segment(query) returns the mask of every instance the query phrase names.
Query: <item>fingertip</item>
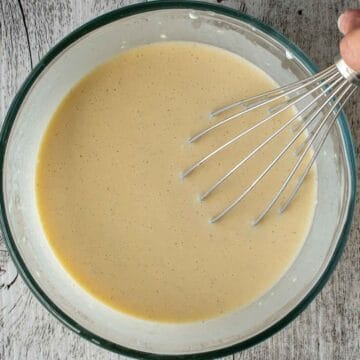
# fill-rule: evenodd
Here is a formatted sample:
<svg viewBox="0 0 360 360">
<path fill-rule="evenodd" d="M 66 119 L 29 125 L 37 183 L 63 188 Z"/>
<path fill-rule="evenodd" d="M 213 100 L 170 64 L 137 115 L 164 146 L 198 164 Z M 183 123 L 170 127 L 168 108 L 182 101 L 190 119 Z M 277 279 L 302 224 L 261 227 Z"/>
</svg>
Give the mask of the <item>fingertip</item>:
<svg viewBox="0 0 360 360">
<path fill-rule="evenodd" d="M 347 10 L 339 16 L 337 24 L 338 28 L 341 33 L 345 35 L 355 29 L 359 27 L 360 27 L 360 9 L 350 9 L 348 10 Z"/>
<path fill-rule="evenodd" d="M 344 13 L 340 15 L 337 22 L 337 26 L 339 30 L 342 34 L 345 34 L 344 21 L 345 15 Z"/>
</svg>

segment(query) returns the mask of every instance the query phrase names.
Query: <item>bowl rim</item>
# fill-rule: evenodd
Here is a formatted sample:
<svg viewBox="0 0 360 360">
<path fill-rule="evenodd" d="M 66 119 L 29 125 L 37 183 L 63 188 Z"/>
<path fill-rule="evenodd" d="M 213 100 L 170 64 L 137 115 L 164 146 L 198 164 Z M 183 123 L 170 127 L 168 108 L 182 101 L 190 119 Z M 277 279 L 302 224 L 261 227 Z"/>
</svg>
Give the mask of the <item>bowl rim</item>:
<svg viewBox="0 0 360 360">
<path fill-rule="evenodd" d="M 301 49 L 276 30 L 253 17 L 236 10 L 219 5 L 197 1 L 186 1 L 158 0 L 145 3 L 135 4 L 117 9 L 96 17 L 70 33 L 49 50 L 30 73 L 16 94 L 5 117 L 0 136 L 0 173 L 1 177 L 0 190 L 0 226 L 10 255 L 24 281 L 41 304 L 57 318 L 64 325 L 84 338 L 106 349 L 123 355 L 145 359 L 211 359 L 236 353 L 252 346 L 268 338 L 286 326 L 304 310 L 321 290 L 336 267 L 348 238 L 354 213 L 356 186 L 356 165 L 355 150 L 346 116 L 342 110 L 337 120 L 344 140 L 345 150 L 350 172 L 349 202 L 347 212 L 347 217 L 342 229 L 333 254 L 325 270 L 309 292 L 292 310 L 270 327 L 250 338 L 236 344 L 223 348 L 200 353 L 184 354 L 159 354 L 140 351 L 122 346 L 98 336 L 80 325 L 57 306 L 52 301 L 40 287 L 28 269 L 17 248 L 11 232 L 6 213 L 3 181 L 5 152 L 11 130 L 20 108 L 28 92 L 38 77 L 51 61 L 65 49 L 81 37 L 98 28 L 123 18 L 141 13 L 159 10 L 183 9 L 209 11 L 217 13 L 247 23 L 277 40 L 280 44 L 293 53 L 301 62 L 309 72 L 314 73 L 319 70 Z"/>
</svg>

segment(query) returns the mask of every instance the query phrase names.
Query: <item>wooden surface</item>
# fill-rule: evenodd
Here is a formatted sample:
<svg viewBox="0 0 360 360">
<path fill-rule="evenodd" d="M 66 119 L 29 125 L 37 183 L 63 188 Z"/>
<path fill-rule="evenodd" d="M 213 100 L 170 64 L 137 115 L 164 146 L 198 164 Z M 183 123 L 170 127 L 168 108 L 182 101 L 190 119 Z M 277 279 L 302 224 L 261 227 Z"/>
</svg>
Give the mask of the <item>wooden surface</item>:
<svg viewBox="0 0 360 360">
<path fill-rule="evenodd" d="M 355 360 L 360 358 L 360 247 L 359 208 L 358 205 L 349 241 L 340 263 L 325 288 L 302 314 L 287 327 L 268 340 L 248 350 L 226 359 L 278 359 L 282 360 L 295 359 L 338 359 Z M 73 29 L 100 14 L 138 1 L 122 0 L 0 0 L 0 114 L 3 119 L 12 99 L 25 77 L 44 54 L 58 41 Z M 125 359 L 106 351 L 80 338 L 57 321 L 40 305 L 19 277 L 1 239 L 0 241 L 0 359 L 38 359 Z M 273 0 L 225 0 L 216 1 L 248 13 L 273 26 L 299 45 L 322 68 L 332 63 L 340 36 L 336 28 L 336 20 L 342 9 L 360 7 L 360 0 L 277 1 Z M 346 108 L 358 151 L 360 144 L 360 99 L 358 91 Z"/>
</svg>

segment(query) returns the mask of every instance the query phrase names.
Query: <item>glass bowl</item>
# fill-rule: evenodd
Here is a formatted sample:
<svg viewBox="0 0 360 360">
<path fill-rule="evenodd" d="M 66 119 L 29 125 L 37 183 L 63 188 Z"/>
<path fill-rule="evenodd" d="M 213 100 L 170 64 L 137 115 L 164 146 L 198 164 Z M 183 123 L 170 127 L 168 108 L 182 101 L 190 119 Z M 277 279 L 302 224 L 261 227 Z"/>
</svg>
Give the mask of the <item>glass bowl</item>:
<svg viewBox="0 0 360 360">
<path fill-rule="evenodd" d="M 117 54 L 130 48 L 144 44 L 163 41 L 189 41 L 205 43 L 232 51 L 253 63 L 270 75 L 278 84 L 283 85 L 315 72 L 316 68 L 295 45 L 271 28 L 244 14 L 219 6 L 196 2 L 156 1 L 120 9 L 96 18 L 67 36 L 44 57 L 28 77 L 13 101 L 5 120 L 1 135 L 1 224 L 9 251 L 22 277 L 35 295 L 50 312 L 73 331 L 94 343 L 110 350 L 134 357 L 149 358 L 194 357 L 198 359 L 218 357 L 244 349 L 270 336 L 294 319 L 309 303 L 324 285 L 338 260 L 347 239 L 353 214 L 355 191 L 355 163 L 353 146 L 345 115 L 341 114 L 317 160 L 318 182 L 317 206 L 310 231 L 302 248 L 295 261 L 278 282 L 256 302 L 219 317 L 205 321 L 182 324 L 164 324 L 134 318 L 111 309 L 88 294 L 67 274 L 52 252 L 43 232 L 36 206 L 34 176 L 40 142 L 52 114 L 62 99 L 75 84 L 95 67 Z"/>
</svg>

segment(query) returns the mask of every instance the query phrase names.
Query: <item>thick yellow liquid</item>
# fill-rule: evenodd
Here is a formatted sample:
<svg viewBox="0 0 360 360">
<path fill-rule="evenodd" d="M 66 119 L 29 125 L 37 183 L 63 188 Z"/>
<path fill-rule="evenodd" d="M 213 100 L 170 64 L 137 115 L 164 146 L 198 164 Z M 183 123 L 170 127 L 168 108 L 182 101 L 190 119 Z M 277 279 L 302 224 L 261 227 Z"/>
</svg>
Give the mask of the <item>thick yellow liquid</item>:
<svg viewBox="0 0 360 360">
<path fill-rule="evenodd" d="M 235 55 L 213 47 L 189 43 L 161 43 L 141 47 L 126 52 L 95 69 L 70 91 L 53 116 L 41 145 L 36 180 L 38 207 L 46 235 L 59 260 L 75 280 L 90 293 L 112 307 L 135 316 L 151 320 L 178 322 L 199 320 L 217 316 L 253 301 L 273 285 L 290 265 L 306 237 L 314 211 L 316 194 L 316 175 L 310 174 L 296 199 L 284 214 L 278 215 L 279 203 L 256 228 L 250 223 L 261 211 L 284 180 L 296 158 L 291 151 L 258 185 L 241 203 L 216 224 L 210 224 L 209 220 L 239 195 L 269 163 L 293 134 L 289 129 L 240 169 L 204 202 L 199 203 L 197 196 L 245 156 L 261 141 L 292 115 L 291 111 L 263 126 L 213 158 L 184 180 L 179 176 L 182 171 L 210 151 L 260 119 L 266 113 L 258 111 L 231 122 L 193 144 L 186 143 L 189 136 L 210 125 L 209 112 L 228 103 L 272 88 L 276 85 L 264 73 Z"/>
</svg>

